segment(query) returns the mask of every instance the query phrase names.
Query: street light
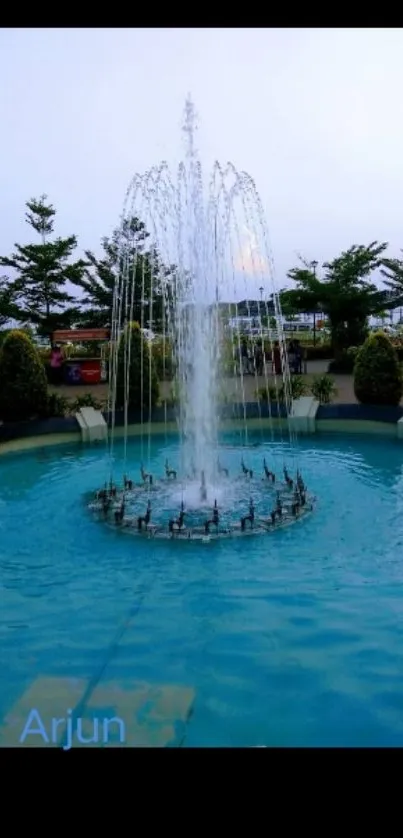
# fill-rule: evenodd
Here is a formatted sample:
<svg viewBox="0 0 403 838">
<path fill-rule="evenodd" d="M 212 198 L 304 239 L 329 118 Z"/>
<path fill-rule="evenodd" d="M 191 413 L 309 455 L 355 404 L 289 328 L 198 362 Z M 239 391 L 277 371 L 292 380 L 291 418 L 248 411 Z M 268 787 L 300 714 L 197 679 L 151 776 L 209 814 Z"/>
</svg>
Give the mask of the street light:
<svg viewBox="0 0 403 838">
<path fill-rule="evenodd" d="M 316 309 L 313 313 L 313 344 L 315 347 L 316 343 Z M 316 278 L 316 269 L 318 265 L 318 263 L 315 259 L 311 262 L 311 266 L 313 273 L 315 280 Z"/>
</svg>

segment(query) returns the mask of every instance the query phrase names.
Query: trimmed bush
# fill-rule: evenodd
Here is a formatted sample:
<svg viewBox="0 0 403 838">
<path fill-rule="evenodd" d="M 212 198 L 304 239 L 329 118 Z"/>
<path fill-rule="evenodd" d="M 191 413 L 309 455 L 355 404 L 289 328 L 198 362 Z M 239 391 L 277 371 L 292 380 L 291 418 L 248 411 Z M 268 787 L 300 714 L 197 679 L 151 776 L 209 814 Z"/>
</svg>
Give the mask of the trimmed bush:
<svg viewBox="0 0 403 838">
<path fill-rule="evenodd" d="M 48 402 L 47 383 L 45 370 L 36 348 L 26 332 L 19 330 L 11 330 L 5 338 L 0 350 L 0 418 L 5 421 L 18 421 L 28 419 L 40 415 L 46 415 Z"/>
<path fill-rule="evenodd" d="M 354 369 L 354 389 L 357 400 L 363 404 L 398 406 L 403 392 L 403 385 L 402 372 L 396 351 L 385 333 L 378 332 L 369 336 L 357 353 Z"/>
<path fill-rule="evenodd" d="M 125 347 L 128 334 L 130 330 L 131 343 L 130 354 L 129 389 L 129 407 L 136 408 L 141 408 L 141 395 L 143 399 L 143 406 L 148 409 L 151 395 L 151 408 L 157 403 L 159 395 L 159 382 L 151 355 L 151 377 L 150 373 L 150 358 L 148 342 L 142 338 L 140 328 L 137 323 L 132 323 L 127 327 L 127 331 L 121 336 L 118 354 L 117 387 L 116 394 L 116 408 L 124 408 L 125 380 Z M 143 355 L 143 366 L 141 362 L 141 351 Z M 143 389 L 140 383 L 143 378 Z"/>
</svg>

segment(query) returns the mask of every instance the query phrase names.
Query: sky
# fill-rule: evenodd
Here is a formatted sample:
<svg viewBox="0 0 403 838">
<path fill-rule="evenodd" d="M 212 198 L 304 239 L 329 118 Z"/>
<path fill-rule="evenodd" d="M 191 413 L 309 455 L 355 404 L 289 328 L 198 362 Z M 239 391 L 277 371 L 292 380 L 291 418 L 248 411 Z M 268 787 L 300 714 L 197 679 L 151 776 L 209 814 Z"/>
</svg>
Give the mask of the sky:
<svg viewBox="0 0 403 838">
<path fill-rule="evenodd" d="M 55 232 L 62 236 L 74 233 L 78 238 L 77 258 L 86 249 L 99 251 L 100 239 L 118 225 L 127 186 L 132 176 L 165 159 L 175 168 L 183 155 L 181 127 L 185 100 L 190 92 L 198 114 L 197 145 L 204 170 L 208 176 L 215 159 L 233 164 L 254 178 L 266 216 L 278 287 L 285 287 L 287 271 L 298 263 L 298 253 L 320 265 L 353 244 L 367 244 L 375 239 L 389 242 L 389 256 L 399 256 L 403 243 L 401 200 L 403 193 L 403 112 L 401 101 L 403 78 L 403 29 L 157 29 L 0 29 L 0 108 L 2 126 L 0 136 L 0 254 L 9 255 L 15 242 L 25 243 L 31 240 L 30 229 L 24 221 L 25 201 L 46 192 L 57 210 Z M 251 297 L 257 294 L 257 280 L 251 277 Z"/>
</svg>

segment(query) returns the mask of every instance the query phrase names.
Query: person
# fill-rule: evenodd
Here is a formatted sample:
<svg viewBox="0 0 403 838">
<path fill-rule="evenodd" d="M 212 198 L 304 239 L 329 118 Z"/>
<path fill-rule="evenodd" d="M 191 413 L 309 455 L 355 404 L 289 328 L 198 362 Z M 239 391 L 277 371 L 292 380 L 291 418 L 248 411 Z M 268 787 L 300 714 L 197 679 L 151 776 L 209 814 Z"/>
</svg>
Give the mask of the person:
<svg viewBox="0 0 403 838">
<path fill-rule="evenodd" d="M 294 342 L 294 372 L 299 375 L 303 374 L 302 373 L 302 350 L 300 342 L 297 338 Z"/>
<path fill-rule="evenodd" d="M 295 345 L 294 340 L 291 340 L 288 347 L 288 356 L 289 366 L 291 373 L 295 372 L 295 357 L 296 359 L 295 350 Z"/>
<path fill-rule="evenodd" d="M 263 376 L 263 365 L 264 367 L 263 354 L 262 341 L 258 341 L 255 347 L 255 364 L 256 372 L 258 376 Z"/>
<path fill-rule="evenodd" d="M 275 341 L 273 349 L 273 361 L 274 371 L 276 375 L 282 375 L 281 350 L 280 349 L 279 342 Z"/>
<path fill-rule="evenodd" d="M 246 371 L 248 375 L 254 375 L 255 369 L 255 360 L 254 347 L 250 345 L 249 344 L 247 351 L 247 369 Z"/>
<path fill-rule="evenodd" d="M 55 344 L 52 347 L 50 359 L 51 382 L 55 385 L 62 384 L 62 373 L 63 355 L 59 346 Z"/>
<path fill-rule="evenodd" d="M 248 356 L 248 346 L 245 338 L 243 338 L 241 344 L 241 374 L 248 374 L 248 363 L 249 365 Z"/>
</svg>

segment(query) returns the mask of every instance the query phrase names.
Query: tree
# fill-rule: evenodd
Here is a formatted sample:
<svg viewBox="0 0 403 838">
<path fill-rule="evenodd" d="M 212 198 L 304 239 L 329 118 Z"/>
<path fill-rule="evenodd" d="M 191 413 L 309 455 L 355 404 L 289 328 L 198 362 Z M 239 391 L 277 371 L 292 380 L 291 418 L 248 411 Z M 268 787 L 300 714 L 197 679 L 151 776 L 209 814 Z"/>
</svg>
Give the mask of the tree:
<svg viewBox="0 0 403 838">
<path fill-rule="evenodd" d="M 0 277 L 0 328 L 4 328 L 10 320 L 19 320 L 19 310 L 16 301 L 16 295 L 11 283 L 9 282 L 7 277 Z"/>
<path fill-rule="evenodd" d="M 15 421 L 27 419 L 37 415 L 45 414 L 48 402 L 46 372 L 37 350 L 30 338 L 24 331 L 16 330 L 11 330 L 3 341 L 0 351 L 0 417 L 5 421 Z"/>
<path fill-rule="evenodd" d="M 379 321 L 381 321 L 382 326 L 387 318 L 387 312 L 384 310 L 382 310 L 377 312 L 377 317 Z"/>
<path fill-rule="evenodd" d="M 26 203 L 28 211 L 25 215 L 27 223 L 42 238 L 40 243 L 25 245 L 15 244 L 15 251 L 10 257 L 0 257 L 0 265 L 13 269 L 17 276 L 8 284 L 19 308 L 19 319 L 37 326 L 39 334 L 49 337 L 55 328 L 69 328 L 77 317 L 79 310 L 74 304 L 75 300 L 65 289 L 66 282 L 76 284 L 82 275 L 85 265 L 84 261 L 69 262 L 73 252 L 77 246 L 77 237 L 72 235 L 66 238 L 58 238 L 49 242 L 49 236 L 53 233 L 54 219 L 56 211 L 52 205 L 46 202 L 47 196 L 43 195 L 38 199 L 32 199 Z"/>
<path fill-rule="evenodd" d="M 118 351 L 116 385 L 116 408 L 123 408 L 125 403 L 125 395 L 128 395 L 128 407 L 140 408 L 142 403 L 144 408 L 149 409 L 151 395 L 151 408 L 156 404 L 159 394 L 159 384 L 153 359 L 147 342 L 141 333 L 139 324 L 135 322 L 126 326 L 125 332 L 121 336 Z"/>
<path fill-rule="evenodd" d="M 364 404 L 383 405 L 399 405 L 402 396 L 403 388 L 402 372 L 396 351 L 389 339 L 384 333 L 378 332 L 369 336 L 359 350 L 356 356 L 354 371 L 354 390 L 358 401 Z"/>
<path fill-rule="evenodd" d="M 287 275 L 297 284 L 297 288 L 285 292 L 289 301 L 301 312 L 323 311 L 328 318 L 334 354 L 337 358 L 351 345 L 360 345 L 366 337 L 368 317 L 385 308 L 384 294 L 373 284 L 369 282 L 368 278 L 374 270 L 382 264 L 382 255 L 388 243 L 371 242 L 368 246 L 354 245 L 332 261 L 323 264 L 324 274 L 322 279 L 318 278 L 308 263 L 303 262 L 304 268 L 292 268 Z"/>
<path fill-rule="evenodd" d="M 395 308 L 402 305 L 403 301 L 403 259 L 394 258 L 390 259 L 386 258 L 382 260 L 381 274 L 384 278 L 384 284 L 389 290 L 391 303 L 390 308 Z"/>
<path fill-rule="evenodd" d="M 113 231 L 111 238 L 104 237 L 101 242 L 104 254 L 99 260 L 92 251 L 85 251 L 88 266 L 76 284 L 84 290 L 85 296 L 82 302 L 87 309 L 80 317 L 83 326 L 95 328 L 110 327 L 112 318 L 114 290 L 117 282 L 121 288 L 124 283 L 124 277 L 128 277 L 128 294 L 124 294 L 122 320 L 127 306 L 130 319 L 143 323 L 145 327 L 159 326 L 162 321 L 164 307 L 163 292 L 163 282 L 167 283 L 165 290 L 169 287 L 175 269 L 163 266 L 155 248 L 151 246 L 148 250 L 144 247 L 149 236 L 144 224 L 136 216 L 124 220 L 122 226 Z"/>
<path fill-rule="evenodd" d="M 281 289 L 279 293 L 279 299 L 281 307 L 281 312 L 283 316 L 286 320 L 292 321 L 296 316 L 299 312 L 292 297 L 291 300 L 288 293 L 288 289 Z"/>
</svg>

